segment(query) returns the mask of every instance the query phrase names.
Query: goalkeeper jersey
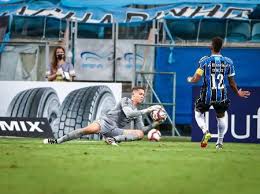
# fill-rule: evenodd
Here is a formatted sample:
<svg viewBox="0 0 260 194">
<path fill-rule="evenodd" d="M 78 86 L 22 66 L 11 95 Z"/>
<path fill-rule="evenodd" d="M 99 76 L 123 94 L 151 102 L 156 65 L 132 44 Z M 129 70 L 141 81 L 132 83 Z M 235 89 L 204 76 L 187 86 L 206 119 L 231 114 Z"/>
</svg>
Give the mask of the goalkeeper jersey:
<svg viewBox="0 0 260 194">
<path fill-rule="evenodd" d="M 142 115 L 140 111 L 133 105 L 131 99 L 125 97 L 121 99 L 121 100 L 114 108 L 110 110 L 104 115 L 100 118 L 114 123 L 114 125 L 120 128 L 130 128 L 131 122 L 132 121 L 134 121 L 134 128 L 137 129 L 143 129 L 144 125 L 143 121 L 142 120 Z M 126 115 L 124 111 L 131 111 L 131 117 L 126 117 Z M 123 111 L 124 106 L 125 107 L 129 108 L 128 109 Z"/>
</svg>

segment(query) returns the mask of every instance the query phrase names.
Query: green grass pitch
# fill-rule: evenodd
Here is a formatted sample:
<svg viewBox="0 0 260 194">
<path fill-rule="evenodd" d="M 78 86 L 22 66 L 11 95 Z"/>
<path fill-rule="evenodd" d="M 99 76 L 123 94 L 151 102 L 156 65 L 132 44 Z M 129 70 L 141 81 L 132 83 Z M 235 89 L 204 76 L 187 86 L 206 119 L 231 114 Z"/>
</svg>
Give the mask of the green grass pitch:
<svg viewBox="0 0 260 194">
<path fill-rule="evenodd" d="M 208 149 L 201 149 L 198 143 L 182 142 L 178 142 L 171 140 L 162 141 L 157 143 L 153 142 L 144 141 L 121 143 L 119 147 L 114 147 L 106 145 L 102 141 L 98 142 L 90 141 L 73 141 L 59 145 L 43 145 L 41 140 L 37 139 L 10 139 L 2 138 L 0 141 L 0 194 L 7 194 L 124 194 L 143 194 L 147 193 L 156 194 L 260 194 L 260 146 L 255 144 L 236 144 L 226 143 L 224 149 L 220 151 L 216 151 L 213 143 L 210 143 Z"/>
</svg>

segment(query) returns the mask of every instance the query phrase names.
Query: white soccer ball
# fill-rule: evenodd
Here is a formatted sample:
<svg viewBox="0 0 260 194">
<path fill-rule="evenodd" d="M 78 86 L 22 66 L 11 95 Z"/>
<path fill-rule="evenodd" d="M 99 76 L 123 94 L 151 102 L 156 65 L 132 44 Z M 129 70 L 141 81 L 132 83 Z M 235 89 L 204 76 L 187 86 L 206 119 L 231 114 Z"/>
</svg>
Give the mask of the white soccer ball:
<svg viewBox="0 0 260 194">
<path fill-rule="evenodd" d="M 161 137 L 161 135 L 160 131 L 156 129 L 153 129 L 149 131 L 147 137 L 148 135 L 148 140 L 153 141 L 159 141 Z"/>
<path fill-rule="evenodd" d="M 157 121 L 166 120 L 167 116 L 167 115 L 166 111 L 162 108 L 155 110 L 151 112 L 151 118 L 155 121 Z"/>
</svg>

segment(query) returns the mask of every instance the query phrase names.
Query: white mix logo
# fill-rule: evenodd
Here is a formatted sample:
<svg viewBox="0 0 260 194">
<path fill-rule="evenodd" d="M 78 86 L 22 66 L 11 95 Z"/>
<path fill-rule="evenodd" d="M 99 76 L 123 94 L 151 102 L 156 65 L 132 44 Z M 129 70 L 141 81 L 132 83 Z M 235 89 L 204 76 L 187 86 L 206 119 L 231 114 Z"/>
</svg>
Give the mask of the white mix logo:
<svg viewBox="0 0 260 194">
<path fill-rule="evenodd" d="M 244 133 L 246 134 L 240 135 L 236 133 L 236 128 L 237 130 L 240 128 L 239 132 L 240 131 L 242 131 L 241 128 L 242 126 L 237 126 L 235 125 L 236 121 L 235 114 L 233 114 L 229 115 L 226 113 L 228 116 L 226 117 L 227 119 L 227 124 L 229 120 L 229 116 L 232 116 L 231 117 L 231 123 L 230 127 L 231 131 L 231 135 L 236 139 L 246 139 L 250 137 L 250 129 L 251 131 L 256 130 L 257 132 L 257 139 L 260 139 L 260 107 L 259 107 L 256 114 L 254 115 L 246 115 L 246 129 L 244 130 L 242 130 L 246 132 Z M 209 127 L 209 112 L 206 112 L 205 116 L 206 120 L 207 127 Z M 255 122 L 255 118 L 256 120 L 256 129 L 251 128 L 251 122 Z M 213 139 L 214 138 L 216 138 L 219 136 L 216 134 L 212 134 Z M 227 131 L 227 128 L 224 132 L 225 135 Z M 213 109 L 213 107 L 210 108 Z"/>
<path fill-rule="evenodd" d="M 41 122 L 22 121 L 10 121 L 10 124 L 9 124 L 5 121 L 0 121 L 0 129 L 3 131 L 15 131 L 32 132 L 38 132 L 42 133 L 43 131 L 40 127 L 39 129 L 39 125 Z"/>
</svg>

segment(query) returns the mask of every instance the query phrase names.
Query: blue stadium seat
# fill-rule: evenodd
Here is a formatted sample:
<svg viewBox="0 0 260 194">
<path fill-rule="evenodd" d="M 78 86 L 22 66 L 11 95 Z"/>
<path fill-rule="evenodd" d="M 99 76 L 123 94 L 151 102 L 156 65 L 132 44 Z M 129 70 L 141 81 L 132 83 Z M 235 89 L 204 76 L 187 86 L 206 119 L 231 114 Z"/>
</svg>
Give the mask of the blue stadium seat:
<svg viewBox="0 0 260 194">
<path fill-rule="evenodd" d="M 170 31 L 171 32 L 173 37 L 178 39 L 178 38 L 186 40 L 191 40 L 196 39 L 197 35 L 196 26 L 195 27 L 195 22 L 186 20 L 181 20 L 179 21 L 174 21 L 168 22 L 168 26 Z"/>
<path fill-rule="evenodd" d="M 260 42 L 260 23 L 256 23 L 253 25 L 252 32 L 252 40 L 250 41 L 255 42 Z"/>
<path fill-rule="evenodd" d="M 202 40 L 208 40 L 213 38 L 214 37 L 218 36 L 222 38 L 226 37 L 225 36 L 225 32 L 226 24 L 225 19 L 224 21 L 218 20 L 202 20 L 200 27 L 199 39 Z"/>
<path fill-rule="evenodd" d="M 250 35 L 250 27 L 249 23 L 245 22 L 237 21 L 231 21 L 230 23 L 229 21 L 228 28 L 227 37 L 227 41 L 236 42 L 240 42 L 247 41 L 249 39 Z"/>
<path fill-rule="evenodd" d="M 47 17 L 46 23 L 45 36 L 47 38 L 57 38 L 65 36 L 63 35 L 65 34 L 61 34 L 65 32 L 66 28 L 66 20 L 62 20 L 55 18 L 51 17 Z"/>
</svg>

